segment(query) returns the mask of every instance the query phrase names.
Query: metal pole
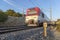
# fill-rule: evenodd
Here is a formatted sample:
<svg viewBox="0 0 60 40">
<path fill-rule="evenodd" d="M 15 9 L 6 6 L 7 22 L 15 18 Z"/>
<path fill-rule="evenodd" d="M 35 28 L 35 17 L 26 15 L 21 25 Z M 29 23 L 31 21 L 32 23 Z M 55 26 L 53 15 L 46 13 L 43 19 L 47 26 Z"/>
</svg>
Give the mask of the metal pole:
<svg viewBox="0 0 60 40">
<path fill-rule="evenodd" d="M 52 21 L 52 8 L 50 6 L 50 21 Z"/>
<path fill-rule="evenodd" d="M 50 21 L 52 21 L 52 3 L 51 5 L 52 2 L 50 0 Z"/>
<path fill-rule="evenodd" d="M 24 18 L 24 8 L 22 11 L 23 14 L 22 15 Z"/>
</svg>

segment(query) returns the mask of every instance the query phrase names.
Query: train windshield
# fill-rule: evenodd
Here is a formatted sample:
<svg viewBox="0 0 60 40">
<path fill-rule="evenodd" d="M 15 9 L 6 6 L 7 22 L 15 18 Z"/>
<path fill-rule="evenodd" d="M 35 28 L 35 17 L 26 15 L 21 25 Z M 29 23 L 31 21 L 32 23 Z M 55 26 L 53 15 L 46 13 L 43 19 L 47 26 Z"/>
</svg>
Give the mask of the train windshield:
<svg viewBox="0 0 60 40">
<path fill-rule="evenodd" d="M 32 15 L 39 15 L 40 11 L 40 9 L 36 7 L 37 8 L 31 8 L 27 9 L 27 15 L 26 13 L 27 16 Z"/>
<path fill-rule="evenodd" d="M 35 10 L 31 10 L 27 13 L 30 14 L 36 14 L 38 12 Z"/>
</svg>

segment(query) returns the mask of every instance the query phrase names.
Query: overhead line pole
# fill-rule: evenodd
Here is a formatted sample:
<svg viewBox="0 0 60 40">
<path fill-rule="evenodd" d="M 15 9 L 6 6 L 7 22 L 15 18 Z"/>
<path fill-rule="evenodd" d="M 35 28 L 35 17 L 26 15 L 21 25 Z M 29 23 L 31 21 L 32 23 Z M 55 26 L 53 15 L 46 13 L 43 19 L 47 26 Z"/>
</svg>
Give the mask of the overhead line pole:
<svg viewBox="0 0 60 40">
<path fill-rule="evenodd" d="M 50 21 L 52 21 L 52 8 L 50 8 Z"/>
<path fill-rule="evenodd" d="M 51 0 L 50 3 L 50 21 L 52 21 L 52 9 Z"/>
<path fill-rule="evenodd" d="M 22 14 L 23 12 L 22 16 L 24 17 L 24 9 L 22 9 Z"/>
</svg>

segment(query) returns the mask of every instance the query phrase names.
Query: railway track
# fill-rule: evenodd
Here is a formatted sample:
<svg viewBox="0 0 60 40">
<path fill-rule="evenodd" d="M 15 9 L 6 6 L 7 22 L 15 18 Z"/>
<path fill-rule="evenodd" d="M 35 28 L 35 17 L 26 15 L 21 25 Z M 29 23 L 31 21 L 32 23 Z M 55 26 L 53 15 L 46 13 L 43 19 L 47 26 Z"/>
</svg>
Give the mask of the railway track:
<svg viewBox="0 0 60 40">
<path fill-rule="evenodd" d="M 34 28 L 36 27 L 28 27 L 21 25 L 23 26 L 16 26 L 12 27 L 14 26 L 6 27 L 8 26 L 4 27 L 0 27 L 0 34 L 8 33 L 11 32 L 18 31 L 30 29 Z"/>
</svg>

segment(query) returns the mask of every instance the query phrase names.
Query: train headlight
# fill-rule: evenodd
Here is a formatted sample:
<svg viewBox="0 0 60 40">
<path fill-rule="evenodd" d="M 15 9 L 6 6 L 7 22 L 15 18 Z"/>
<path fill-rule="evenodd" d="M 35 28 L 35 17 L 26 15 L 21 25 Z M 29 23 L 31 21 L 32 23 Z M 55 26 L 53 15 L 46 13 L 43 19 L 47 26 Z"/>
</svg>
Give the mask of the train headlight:
<svg viewBox="0 0 60 40">
<path fill-rule="evenodd" d="M 35 16 L 34 18 L 36 18 Z"/>
<path fill-rule="evenodd" d="M 30 18 L 25 18 L 28 19 Z"/>
</svg>

